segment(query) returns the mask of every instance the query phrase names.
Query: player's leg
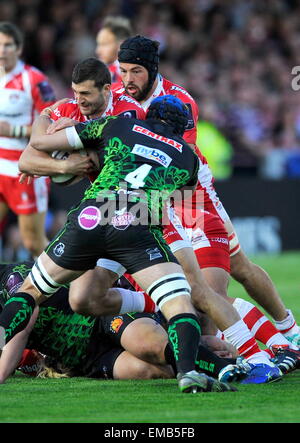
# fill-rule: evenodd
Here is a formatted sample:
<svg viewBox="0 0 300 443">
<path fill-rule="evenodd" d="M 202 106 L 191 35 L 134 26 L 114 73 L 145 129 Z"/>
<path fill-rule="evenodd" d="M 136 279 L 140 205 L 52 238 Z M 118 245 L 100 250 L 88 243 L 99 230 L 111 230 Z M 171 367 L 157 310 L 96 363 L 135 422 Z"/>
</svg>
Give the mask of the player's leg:
<svg viewBox="0 0 300 443">
<path fill-rule="evenodd" d="M 140 290 L 136 291 L 133 289 L 127 288 L 115 283 L 121 278 L 125 268 L 119 263 L 112 260 L 99 259 L 96 268 L 87 272 L 71 283 L 70 287 L 69 298 L 70 305 L 74 311 L 83 315 L 105 316 L 130 312 L 155 312 L 155 306 L 150 297 Z"/>
<path fill-rule="evenodd" d="M 0 224 L 3 221 L 8 213 L 9 209 L 7 205 L 4 201 L 0 201 Z M 1 194 L 0 197 L 1 199 Z"/>
<path fill-rule="evenodd" d="M 161 323 L 160 316 L 156 314 L 137 314 L 133 313 L 120 316 L 112 317 L 108 324 L 105 328 L 117 345 L 121 345 L 126 350 L 139 359 L 158 366 L 171 365 L 173 372 L 177 376 L 176 362 L 173 350 L 169 342 L 167 333 Z M 226 349 L 229 359 L 228 348 L 221 340 L 215 339 L 219 347 L 213 347 L 214 342 L 210 341 L 211 351 L 200 343 L 196 358 L 196 369 L 212 377 L 217 378 L 221 370 L 228 366 L 229 361 L 215 354 L 214 350 Z M 244 376 L 238 367 L 231 371 L 231 381 L 238 381 Z"/>
<path fill-rule="evenodd" d="M 215 391 L 232 390 L 232 388 L 226 385 L 219 384 L 203 374 L 198 374 L 195 370 L 195 363 L 199 346 L 200 336 L 200 327 L 197 316 L 190 299 L 190 289 L 181 267 L 175 263 L 161 263 L 131 274 L 135 280 L 152 298 L 158 306 L 168 322 L 168 337 L 175 357 L 177 376 L 179 383 L 179 387 L 182 392 L 191 392 L 215 390 Z"/>
<path fill-rule="evenodd" d="M 82 275 L 71 283 L 69 294 L 69 301 L 71 306 L 74 311 L 83 315 L 93 315 L 95 316 L 106 315 L 119 312 L 122 300 L 117 291 L 110 290 L 114 283 L 119 278 L 118 274 L 102 267 L 97 266 L 95 269 L 87 271 Z"/>
<path fill-rule="evenodd" d="M 127 351 L 123 351 L 117 358 L 113 367 L 113 379 L 158 379 L 174 378 L 174 373 L 171 367 L 167 365 L 158 365 L 152 364 L 144 360 L 138 358 Z"/>
<path fill-rule="evenodd" d="M 46 212 L 40 212 L 42 213 L 26 214 L 20 214 L 18 217 L 18 221 L 21 237 L 25 248 L 31 253 L 32 257 L 38 257 L 42 252 L 45 248 L 49 242 L 46 236 L 45 229 L 45 224 Z"/>
<path fill-rule="evenodd" d="M 3 335 L 4 333 L 6 343 L 10 341 L 16 334 L 24 329 L 28 325 L 34 310 L 35 306 L 41 303 L 56 292 L 63 285 L 71 281 L 80 275 L 85 271 L 73 271 L 65 269 L 58 265 L 44 252 L 43 252 L 34 265 L 30 273 L 23 283 L 19 290 L 8 301 L 5 305 L 0 315 L 0 326 Z"/>
<path fill-rule="evenodd" d="M 295 345 L 300 345 L 300 329 L 296 323 L 292 312 L 286 308 L 277 290 L 268 273 L 261 267 L 249 260 L 239 245 L 233 226 L 230 220 L 226 220 L 225 225 L 231 239 L 230 249 L 231 251 L 230 257 L 231 271 L 231 276 L 237 281 L 243 285 L 249 296 L 265 309 L 267 313 L 271 315 L 275 322 L 275 327 L 286 336 L 289 340 L 294 341 Z"/>
</svg>

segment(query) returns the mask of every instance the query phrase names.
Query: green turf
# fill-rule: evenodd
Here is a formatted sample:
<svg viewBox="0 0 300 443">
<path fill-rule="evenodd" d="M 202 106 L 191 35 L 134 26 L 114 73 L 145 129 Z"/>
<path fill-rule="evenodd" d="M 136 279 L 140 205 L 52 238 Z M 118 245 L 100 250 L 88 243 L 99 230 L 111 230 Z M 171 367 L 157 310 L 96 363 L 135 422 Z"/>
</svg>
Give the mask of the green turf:
<svg viewBox="0 0 300 443">
<path fill-rule="evenodd" d="M 20 422 L 25 423 L 225 423 L 300 423 L 300 370 L 284 377 L 282 381 L 267 385 L 237 385 L 239 392 L 227 393 L 208 393 L 193 395 L 180 394 L 175 380 L 125 381 L 102 381 L 79 379 L 41 380 L 28 378 L 20 374 L 9 379 L 6 384 L 0 386 L 0 423 Z M 269 272 L 281 293 L 287 307 L 292 309 L 300 324 L 300 277 L 299 273 L 300 253 L 291 253 L 278 256 L 256 257 L 255 262 L 263 266 Z M 230 286 L 230 295 L 235 296 L 243 296 L 243 290 L 233 282 Z"/>
</svg>

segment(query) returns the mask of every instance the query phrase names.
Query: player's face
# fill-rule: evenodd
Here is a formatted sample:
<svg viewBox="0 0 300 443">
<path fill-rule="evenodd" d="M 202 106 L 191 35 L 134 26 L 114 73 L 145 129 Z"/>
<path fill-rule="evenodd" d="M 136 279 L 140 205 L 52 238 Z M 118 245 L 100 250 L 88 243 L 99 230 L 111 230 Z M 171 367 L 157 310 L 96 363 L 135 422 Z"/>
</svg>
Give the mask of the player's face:
<svg viewBox="0 0 300 443">
<path fill-rule="evenodd" d="M 120 63 L 120 69 L 122 81 L 125 89 L 127 93 L 138 101 L 141 100 L 141 97 L 144 97 L 144 92 L 148 86 L 149 77 L 147 69 L 141 65 L 137 65 L 128 63 Z"/>
<path fill-rule="evenodd" d="M 107 29 L 102 29 L 104 30 L 100 30 L 96 38 L 96 54 L 97 58 L 106 64 L 110 64 L 114 62 L 117 58 L 119 47 L 119 43 L 115 36 L 111 31 Z"/>
<path fill-rule="evenodd" d="M 100 91 L 95 85 L 94 80 L 86 80 L 86 81 L 76 84 L 72 82 L 72 88 L 74 95 L 76 101 L 79 107 L 82 114 L 90 118 L 100 117 L 103 113 L 108 103 L 110 91 L 110 85 L 108 84 L 103 86 L 103 87 Z"/>
<path fill-rule="evenodd" d="M 11 36 L 4 34 L 0 32 L 0 70 L 2 66 L 7 73 L 14 69 L 21 53 L 21 48 L 18 48 L 14 40 Z"/>
</svg>

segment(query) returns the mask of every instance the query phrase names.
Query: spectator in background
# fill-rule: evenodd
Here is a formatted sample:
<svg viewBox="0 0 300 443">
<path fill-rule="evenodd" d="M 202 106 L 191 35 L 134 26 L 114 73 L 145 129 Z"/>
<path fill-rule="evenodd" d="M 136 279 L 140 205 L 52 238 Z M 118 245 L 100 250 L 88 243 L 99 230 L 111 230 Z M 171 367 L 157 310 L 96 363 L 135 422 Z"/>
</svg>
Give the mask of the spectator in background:
<svg viewBox="0 0 300 443">
<path fill-rule="evenodd" d="M 4 220 L 10 209 L 17 215 L 20 233 L 23 244 L 33 257 L 38 256 L 48 243 L 45 233 L 44 225 L 48 202 L 48 183 L 45 177 L 35 178 L 30 185 L 19 183 L 19 176 L 18 161 L 21 154 L 28 142 L 34 117 L 45 107 L 54 103 L 54 94 L 46 76 L 34 67 L 24 64 L 20 59 L 24 37 L 16 26 L 8 22 L 0 22 L 0 79 L 1 91 L 0 114 L 0 223 Z"/>
<path fill-rule="evenodd" d="M 299 66 L 299 24 L 300 4 L 289 0 L 237 0 L 230 2 L 219 0 L 173 0 L 168 2 L 161 0 L 142 2 L 138 0 L 115 1 L 79 0 L 53 0 L 47 3 L 40 0 L 0 0 L 0 20 L 15 22 L 25 33 L 24 60 L 29 63 L 40 62 L 36 66 L 49 76 L 58 99 L 70 96 L 69 81 L 74 65 L 84 58 L 94 55 L 96 35 L 108 16 L 128 18 L 135 32 L 160 41 L 160 70 L 163 76 L 184 87 L 196 100 L 200 110 L 199 117 L 220 132 L 232 146 L 231 174 L 259 176 L 278 180 L 283 178 L 298 177 L 297 163 L 300 153 L 300 91 L 293 90 L 291 84 L 294 77 L 291 73 L 294 66 Z M 259 93 L 253 103 L 248 103 L 254 81 Z M 80 36 L 84 34 L 85 52 L 82 58 L 82 45 L 77 52 Z M 204 114 L 207 103 L 217 111 L 208 117 Z M 237 113 L 237 107 L 243 111 L 236 122 L 233 118 Z M 259 117 L 259 132 L 254 126 Z M 249 121 L 243 117 L 248 113 L 250 117 Z M 210 146 L 202 146 L 202 149 L 210 150 Z"/>
<path fill-rule="evenodd" d="M 96 55 L 98 59 L 105 63 L 108 67 L 112 77 L 112 84 L 121 82 L 121 79 L 119 65 L 117 58 L 120 45 L 123 41 L 132 35 L 132 30 L 130 22 L 127 18 L 119 16 L 117 17 L 108 16 L 104 21 L 96 37 Z"/>
</svg>

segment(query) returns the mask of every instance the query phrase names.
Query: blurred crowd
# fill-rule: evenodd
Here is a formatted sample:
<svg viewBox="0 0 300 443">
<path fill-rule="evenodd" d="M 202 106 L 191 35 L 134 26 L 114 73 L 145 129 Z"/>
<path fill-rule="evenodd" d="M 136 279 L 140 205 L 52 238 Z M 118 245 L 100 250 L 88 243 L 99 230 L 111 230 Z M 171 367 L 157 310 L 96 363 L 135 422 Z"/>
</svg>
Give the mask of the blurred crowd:
<svg viewBox="0 0 300 443">
<path fill-rule="evenodd" d="M 84 58 L 95 55 L 95 39 L 103 21 L 109 15 L 122 15 L 130 19 L 134 32 L 160 41 L 160 72 L 174 82 L 186 88 L 196 100 L 199 106 L 199 146 L 207 157 L 217 180 L 222 180 L 234 177 L 260 177 L 268 179 L 300 178 L 300 92 L 295 74 L 300 63 L 300 0 L 83 0 L 54 0 L 47 2 L 40 0 L 0 0 L 0 20 L 11 21 L 17 24 L 25 34 L 24 60 L 40 69 L 48 75 L 55 90 L 57 98 L 71 97 L 70 80 L 73 66 Z"/>
<path fill-rule="evenodd" d="M 70 76 L 74 64 L 88 56 L 95 55 L 95 37 L 106 15 L 124 15 L 131 20 L 134 31 L 159 41 L 161 53 L 161 73 L 186 88 L 198 102 L 200 110 L 200 121 L 209 122 L 209 125 L 203 125 L 199 140 L 205 153 L 209 157 L 218 180 L 237 175 L 259 176 L 276 179 L 300 176 L 300 109 L 299 92 L 293 88 L 293 68 L 299 64 L 300 27 L 298 18 L 300 13 L 300 0 L 187 0 L 95 0 L 53 0 L 47 3 L 40 0 L 0 0 L 0 20 L 8 20 L 17 23 L 25 33 L 24 59 L 48 74 L 59 98 L 70 96 Z M 206 140 L 211 140 L 216 146 L 207 148 Z M 218 168 L 217 162 L 222 160 L 226 167 Z"/>
</svg>

